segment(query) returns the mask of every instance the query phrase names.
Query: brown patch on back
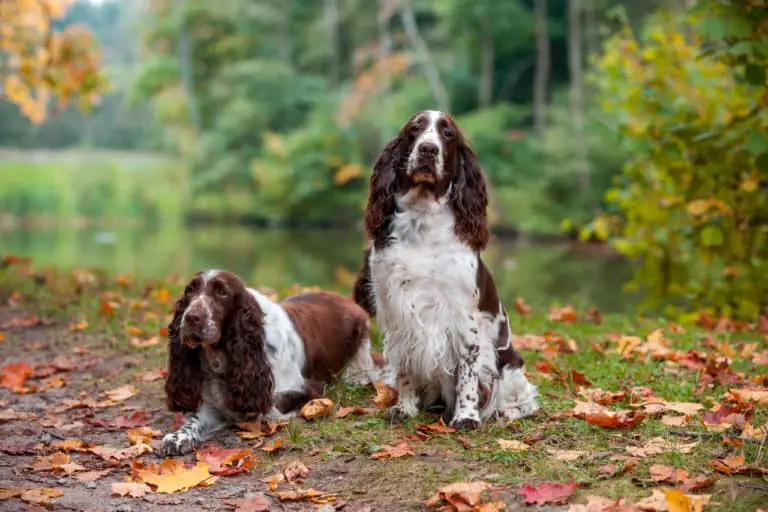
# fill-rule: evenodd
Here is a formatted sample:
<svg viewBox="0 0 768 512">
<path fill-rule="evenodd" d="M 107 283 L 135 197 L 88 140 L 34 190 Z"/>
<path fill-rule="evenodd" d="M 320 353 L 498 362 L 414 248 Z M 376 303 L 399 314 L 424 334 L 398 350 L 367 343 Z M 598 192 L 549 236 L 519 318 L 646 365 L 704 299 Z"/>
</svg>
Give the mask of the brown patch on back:
<svg viewBox="0 0 768 512">
<path fill-rule="evenodd" d="M 307 358 L 303 372 L 305 378 L 313 380 L 327 382 L 339 374 L 348 360 L 354 355 L 369 335 L 369 324 L 367 312 L 352 300 L 336 293 L 323 291 L 298 294 L 287 298 L 280 304 L 289 315 L 300 336 L 304 340 Z"/>
</svg>

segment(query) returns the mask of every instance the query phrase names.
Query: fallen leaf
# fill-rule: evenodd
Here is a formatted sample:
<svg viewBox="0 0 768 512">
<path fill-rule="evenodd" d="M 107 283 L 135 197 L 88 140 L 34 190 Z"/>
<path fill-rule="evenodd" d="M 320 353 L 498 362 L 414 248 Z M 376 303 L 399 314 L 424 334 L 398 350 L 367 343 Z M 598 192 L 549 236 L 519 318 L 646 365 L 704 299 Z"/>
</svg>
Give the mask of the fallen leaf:
<svg viewBox="0 0 768 512">
<path fill-rule="evenodd" d="M 50 504 L 52 498 L 63 496 L 64 492 L 59 489 L 53 488 L 35 488 L 23 491 L 20 496 L 21 500 L 28 503 L 46 506 Z"/>
<path fill-rule="evenodd" d="M 127 430 L 127 437 L 131 445 L 146 444 L 150 444 L 151 439 L 161 435 L 161 431 L 145 426 Z"/>
<path fill-rule="evenodd" d="M 426 504 L 428 508 L 434 508 L 441 507 L 440 510 L 455 511 L 474 511 L 480 505 L 482 493 L 492 489 L 488 483 L 481 481 L 476 482 L 459 482 L 447 485 L 439 490 L 436 494 L 429 498 Z M 443 508 L 444 502 L 447 502 L 449 507 Z"/>
<path fill-rule="evenodd" d="M 664 415 L 661 419 L 662 424 L 669 426 L 683 426 L 689 422 L 689 417 L 685 416 L 680 416 Z"/>
<path fill-rule="evenodd" d="M 310 489 L 281 492 L 276 493 L 276 495 L 280 501 L 296 502 L 299 501 L 309 501 L 320 504 L 325 504 L 334 502 L 336 499 L 336 494 L 326 493 L 310 488 Z"/>
<path fill-rule="evenodd" d="M 717 482 L 718 477 L 701 475 L 694 478 L 684 481 L 680 487 L 684 492 L 690 492 L 702 490 L 709 487 L 713 485 Z"/>
<path fill-rule="evenodd" d="M 612 478 L 633 469 L 639 461 L 639 458 L 629 457 L 620 465 L 610 463 L 603 465 L 598 468 L 598 472 L 606 478 Z"/>
<path fill-rule="evenodd" d="M 588 308 L 587 313 L 588 318 L 592 321 L 597 325 L 598 325 L 602 324 L 603 318 L 601 312 L 593 307 L 589 307 L 591 308 Z"/>
<path fill-rule="evenodd" d="M 413 451 L 411 450 L 406 441 L 402 441 L 393 446 L 391 445 L 383 444 L 378 451 L 372 454 L 370 458 L 376 460 L 384 458 L 400 458 L 414 455 Z"/>
<path fill-rule="evenodd" d="M 705 428 L 710 431 L 722 432 L 734 426 L 741 431 L 751 416 L 751 410 L 747 409 L 746 412 L 739 407 L 722 404 L 717 404 L 713 409 L 705 412 L 703 416 L 703 421 Z"/>
<path fill-rule="evenodd" d="M 335 413 L 335 417 L 340 419 L 346 417 L 350 415 L 361 415 L 370 414 L 376 412 L 377 408 L 368 408 L 359 406 L 345 407 L 340 406 Z"/>
<path fill-rule="evenodd" d="M 431 424 L 416 424 L 416 430 L 424 433 L 447 434 L 452 434 L 458 431 L 454 428 L 446 425 L 441 417 L 438 421 Z"/>
<path fill-rule="evenodd" d="M 691 453 L 694 448 L 698 446 L 699 442 L 685 443 L 679 443 L 668 441 L 661 437 L 654 437 L 648 441 L 641 447 L 637 447 L 627 446 L 626 449 L 631 455 L 642 458 L 653 455 L 674 452 L 685 454 Z"/>
<path fill-rule="evenodd" d="M 591 424 L 605 428 L 633 428 L 646 419 L 647 415 L 640 411 L 630 411 L 624 410 L 616 411 L 610 410 L 596 403 L 577 401 L 576 405 L 573 411 L 573 416 L 584 420 Z"/>
<path fill-rule="evenodd" d="M 231 501 L 224 501 L 224 504 L 234 508 L 235 512 L 267 512 L 270 510 L 271 502 L 262 494 L 260 493 L 252 497 Z"/>
<path fill-rule="evenodd" d="M 500 439 L 495 439 L 499 445 L 501 449 L 514 452 L 519 451 L 527 451 L 530 447 L 529 445 L 523 442 L 515 440 L 507 440 L 498 438 Z"/>
<path fill-rule="evenodd" d="M 213 482 L 217 477 L 212 477 L 205 462 L 199 462 L 191 468 L 186 468 L 182 460 L 175 459 L 166 459 L 159 465 L 132 461 L 132 474 L 135 480 L 142 482 L 154 487 L 156 493 L 166 493 L 183 492 L 202 484 L 207 485 Z"/>
<path fill-rule="evenodd" d="M 104 446 L 96 446 L 87 449 L 87 451 L 101 457 L 106 461 L 112 463 L 116 463 L 130 458 L 134 458 L 144 454 L 152 452 L 153 448 L 147 444 L 137 444 L 124 449 L 115 448 Z"/>
<path fill-rule="evenodd" d="M 106 391 L 105 395 L 107 395 L 109 399 L 115 402 L 121 402 L 126 400 L 136 395 L 138 391 L 136 387 L 132 385 L 128 384 L 129 385 L 124 385 L 114 389 Z"/>
<path fill-rule="evenodd" d="M 0 411 L 0 424 L 6 423 L 12 421 L 26 421 L 31 420 L 36 418 L 36 414 L 29 412 L 18 412 L 11 409 Z"/>
<path fill-rule="evenodd" d="M 167 376 L 167 369 L 159 369 L 150 371 L 137 376 L 137 380 L 145 382 L 149 382 L 166 378 Z"/>
<path fill-rule="evenodd" d="M 147 492 L 151 492 L 151 488 L 147 484 L 140 482 L 113 482 L 111 485 L 112 494 L 124 497 L 129 496 L 137 498 L 143 497 Z"/>
<path fill-rule="evenodd" d="M 70 457 L 67 453 L 61 452 L 57 452 L 47 456 L 36 457 L 31 467 L 33 471 L 46 471 L 63 472 L 69 475 L 78 471 L 85 471 L 86 468 L 78 464 L 70 462 Z"/>
<path fill-rule="evenodd" d="M 587 505 L 577 504 L 570 505 L 569 512 L 615 512 L 626 511 L 628 512 L 633 509 L 627 507 L 625 500 L 621 498 L 617 499 L 609 498 L 601 496 L 589 495 L 587 498 Z"/>
<path fill-rule="evenodd" d="M 69 330 L 74 331 L 83 331 L 87 329 L 89 325 L 88 321 L 86 320 L 82 320 L 78 322 L 73 322 L 69 324 Z"/>
<path fill-rule="evenodd" d="M 271 453 L 276 451 L 288 443 L 284 438 L 279 438 L 271 441 L 267 443 L 261 448 L 263 452 Z"/>
<path fill-rule="evenodd" d="M 529 316 L 532 312 L 532 307 L 525 303 L 524 299 L 520 297 L 515 299 L 514 304 L 517 311 L 521 316 Z"/>
<path fill-rule="evenodd" d="M 331 412 L 334 406 L 334 402 L 327 398 L 320 398 L 318 399 L 314 399 L 304 405 L 300 410 L 300 415 L 307 420 L 311 420 L 322 417 L 328 416 Z"/>
<path fill-rule="evenodd" d="M 5 334 L 1 331 L 0 332 L 0 343 L 4 342 L 6 338 Z"/>
<path fill-rule="evenodd" d="M 160 342 L 160 338 L 156 335 L 145 340 L 137 337 L 132 338 L 129 342 L 130 345 L 136 348 L 145 348 L 156 345 Z"/>
<path fill-rule="evenodd" d="M 275 491 L 279 484 L 285 482 L 289 483 L 296 482 L 301 482 L 309 475 L 310 471 L 301 461 L 292 461 L 279 472 L 266 478 L 262 479 L 262 482 L 268 483 L 270 491 Z"/>
<path fill-rule="evenodd" d="M 133 338 L 139 337 L 143 334 L 143 330 L 139 327 L 135 326 L 127 326 L 125 330 L 127 334 Z"/>
<path fill-rule="evenodd" d="M 150 417 L 148 411 L 136 411 L 130 416 L 120 416 L 110 421 L 105 421 L 102 419 L 97 419 L 89 422 L 91 426 L 96 426 L 112 430 L 129 428 L 134 428 L 146 425 L 150 421 Z"/>
<path fill-rule="evenodd" d="M 28 489 L 21 487 L 10 487 L 0 486 L 0 502 L 14 497 L 20 497 L 23 492 Z"/>
<path fill-rule="evenodd" d="M 701 512 L 706 506 L 709 503 L 711 496 L 707 495 L 688 495 L 681 491 L 676 489 L 665 489 L 664 491 L 666 504 L 667 504 L 669 512 Z"/>
<path fill-rule="evenodd" d="M 241 448 L 228 449 L 216 446 L 209 445 L 200 450 L 196 454 L 196 460 L 206 462 L 212 475 L 229 476 L 250 471 L 259 460 L 251 449 Z"/>
<path fill-rule="evenodd" d="M 395 389 L 387 385 L 381 380 L 376 380 L 375 387 L 377 393 L 374 402 L 378 407 L 383 409 L 391 407 L 397 403 L 398 399 L 398 394 Z"/>
<path fill-rule="evenodd" d="M 768 350 L 758 353 L 753 354 L 752 359 L 752 364 L 759 366 L 768 366 Z"/>
<path fill-rule="evenodd" d="M 652 482 L 664 482 L 676 485 L 689 479 L 689 473 L 683 469 L 665 465 L 656 464 L 649 467 L 649 472 Z"/>
<path fill-rule="evenodd" d="M 567 305 L 567 306 L 560 308 L 553 306 L 550 309 L 548 317 L 549 320 L 554 322 L 573 323 L 579 321 L 579 316 L 572 304 Z"/>
<path fill-rule="evenodd" d="M 289 424 L 285 421 L 274 421 L 270 422 L 256 421 L 254 422 L 246 422 L 238 423 L 238 427 L 244 429 L 246 432 L 237 432 L 237 435 L 243 439 L 257 439 L 270 436 Z"/>
<path fill-rule="evenodd" d="M 761 427 L 753 427 L 750 423 L 746 423 L 741 433 L 740 437 L 743 439 L 747 439 L 755 441 L 762 441 L 766 439 L 766 435 L 768 431 L 768 425 L 764 425 Z"/>
<path fill-rule="evenodd" d="M 548 448 L 547 453 L 557 460 L 562 461 L 571 461 L 576 460 L 582 457 L 588 453 L 586 451 L 576 450 L 563 450 Z"/>
<path fill-rule="evenodd" d="M 548 482 L 537 485 L 525 485 L 519 488 L 519 492 L 524 498 L 526 504 L 534 504 L 538 505 L 553 504 L 564 504 L 573 494 L 578 486 L 574 480 L 563 484 Z"/>
<path fill-rule="evenodd" d="M 15 364 L 6 364 L 0 368 L 0 386 L 15 391 L 24 389 L 25 380 L 33 374 L 33 368 L 23 360 Z"/>
<path fill-rule="evenodd" d="M 111 473 L 114 469 L 105 469 L 107 470 L 95 471 L 90 471 L 77 474 L 73 477 L 82 482 L 88 482 L 95 481 Z"/>
<path fill-rule="evenodd" d="M 768 475 L 768 469 L 755 466 L 745 465 L 745 456 L 731 456 L 733 457 L 713 459 L 709 461 L 709 466 L 717 472 L 729 475 L 735 475 L 739 474 L 759 476 Z"/>
<path fill-rule="evenodd" d="M 729 389 L 725 396 L 726 400 L 732 401 L 744 405 L 754 403 L 761 405 L 768 405 L 768 388 L 755 388 Z"/>
<path fill-rule="evenodd" d="M 626 392 L 615 392 L 605 391 L 599 388 L 592 388 L 590 389 L 580 389 L 578 394 L 589 402 L 593 402 L 602 405 L 608 405 L 624 401 L 627 397 Z"/>
<path fill-rule="evenodd" d="M 58 451 L 70 452 L 75 451 L 83 451 L 94 446 L 81 440 L 75 439 L 67 439 L 63 440 L 55 441 L 51 443 L 51 448 Z"/>
</svg>

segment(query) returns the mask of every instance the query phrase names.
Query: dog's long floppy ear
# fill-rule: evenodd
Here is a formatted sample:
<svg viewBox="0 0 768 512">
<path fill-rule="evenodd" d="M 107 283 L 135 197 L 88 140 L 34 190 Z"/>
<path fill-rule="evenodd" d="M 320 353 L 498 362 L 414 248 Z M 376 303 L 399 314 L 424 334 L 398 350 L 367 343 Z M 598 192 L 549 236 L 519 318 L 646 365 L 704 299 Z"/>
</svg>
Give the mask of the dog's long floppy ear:
<svg viewBox="0 0 768 512">
<path fill-rule="evenodd" d="M 372 286 L 370 265 L 369 261 L 371 248 L 364 250 L 363 261 L 357 275 L 354 287 L 354 301 L 365 310 L 371 318 L 376 316 L 374 292 Z"/>
<path fill-rule="evenodd" d="M 168 327 L 169 345 L 168 375 L 165 384 L 166 402 L 168 407 L 171 411 L 192 412 L 198 410 L 202 400 L 202 381 L 200 353 L 200 348 L 192 349 L 184 346 L 181 337 L 181 318 L 190 303 L 185 292 L 176 302 L 173 318 Z"/>
<path fill-rule="evenodd" d="M 370 179 L 369 197 L 365 213 L 365 226 L 369 237 L 375 241 L 382 229 L 386 227 L 389 218 L 394 214 L 396 207 L 395 198 L 398 173 L 405 164 L 406 159 L 407 143 L 406 136 L 402 131 L 398 136 L 392 139 L 381 152 L 374 165 L 374 169 Z"/>
<path fill-rule="evenodd" d="M 226 396 L 227 407 L 233 411 L 243 413 L 255 413 L 266 414 L 271 410 L 273 403 L 274 380 L 266 353 L 264 335 L 264 315 L 253 296 L 246 291 L 239 298 L 239 304 L 235 311 L 235 316 L 224 334 L 225 349 L 228 355 L 225 377 L 227 391 Z"/>
<path fill-rule="evenodd" d="M 450 201 L 452 206 L 455 218 L 455 232 L 458 238 L 466 243 L 475 251 L 482 251 L 486 246 L 489 240 L 489 235 L 487 215 L 488 198 L 486 180 L 473 151 L 466 141 L 462 139 L 458 144 L 459 166 L 458 172 L 454 176 Z"/>
</svg>

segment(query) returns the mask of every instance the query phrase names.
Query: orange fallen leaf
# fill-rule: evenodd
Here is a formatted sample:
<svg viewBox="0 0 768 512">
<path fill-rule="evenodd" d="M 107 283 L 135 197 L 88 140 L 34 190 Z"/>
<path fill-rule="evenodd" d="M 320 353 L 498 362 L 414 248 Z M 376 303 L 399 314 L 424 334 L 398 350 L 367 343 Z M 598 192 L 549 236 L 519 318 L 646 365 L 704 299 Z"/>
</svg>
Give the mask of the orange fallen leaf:
<svg viewBox="0 0 768 512">
<path fill-rule="evenodd" d="M 754 427 L 748 421 L 744 427 L 741 433 L 740 438 L 745 439 L 749 439 L 755 441 L 763 441 L 766 439 L 768 431 L 768 425 L 764 425 L 761 427 Z"/>
<path fill-rule="evenodd" d="M 144 382 L 149 382 L 157 380 L 164 379 L 167 375 L 167 369 L 161 368 L 163 369 L 152 370 L 137 376 L 137 379 Z"/>
<path fill-rule="evenodd" d="M 53 488 L 35 488 L 23 491 L 20 496 L 22 501 L 33 504 L 47 506 L 51 503 L 52 498 L 63 496 L 64 492 L 59 489 Z"/>
<path fill-rule="evenodd" d="M 567 306 L 560 308 L 553 306 L 551 308 L 548 316 L 549 320 L 554 322 L 573 323 L 579 321 L 579 316 L 572 304 L 567 305 Z"/>
<path fill-rule="evenodd" d="M 429 498 L 426 504 L 428 508 L 434 508 L 441 507 L 440 510 L 455 511 L 474 511 L 481 503 L 483 493 L 490 490 L 491 486 L 487 482 L 481 481 L 474 482 L 459 482 L 447 485 L 439 490 L 436 494 Z M 447 501 L 447 505 L 443 504 Z"/>
<path fill-rule="evenodd" d="M 6 338 L 4 332 L 0 331 L 0 343 L 4 342 Z"/>
<path fill-rule="evenodd" d="M 682 416 L 664 415 L 661 419 L 662 424 L 669 426 L 683 426 L 689 422 L 690 420 L 688 416 Z"/>
<path fill-rule="evenodd" d="M 391 407 L 397 403 L 398 399 L 398 394 L 395 389 L 385 384 L 381 379 L 375 382 L 375 388 L 377 393 L 374 402 L 378 407 L 383 409 Z"/>
<path fill-rule="evenodd" d="M 74 331 L 83 331 L 87 329 L 89 325 L 88 321 L 86 320 L 80 320 L 82 321 L 70 323 L 69 328 L 69 330 Z"/>
<path fill-rule="evenodd" d="M 335 417 L 340 419 L 346 417 L 350 415 L 363 415 L 370 414 L 376 412 L 377 408 L 368 408 L 359 406 L 345 407 L 340 406 L 335 413 Z"/>
<path fill-rule="evenodd" d="M 646 419 L 646 414 L 640 411 L 628 411 L 624 410 L 616 411 L 610 410 L 596 403 L 577 401 L 576 405 L 573 411 L 573 416 L 584 420 L 593 425 L 611 429 L 618 428 L 633 428 Z"/>
<path fill-rule="evenodd" d="M 260 493 L 252 497 L 239 500 L 229 501 L 225 501 L 224 504 L 234 507 L 235 512 L 267 512 L 270 510 L 271 502 L 262 494 Z"/>
<path fill-rule="evenodd" d="M 14 391 L 23 389 L 26 379 L 32 375 L 34 370 L 29 364 L 24 361 L 18 362 L 20 363 L 3 365 L 0 369 L 0 387 L 8 388 Z"/>
<path fill-rule="evenodd" d="M 441 417 L 438 421 L 428 425 L 424 424 L 416 424 L 416 430 L 425 433 L 447 434 L 451 434 L 457 432 L 456 429 L 445 424 L 444 420 Z"/>
<path fill-rule="evenodd" d="M 407 441 L 402 441 L 394 445 L 383 444 L 378 451 L 371 455 L 371 459 L 377 460 L 384 458 L 400 458 L 414 455 L 413 451 L 409 448 Z"/>
<path fill-rule="evenodd" d="M 69 475 L 78 471 L 84 471 L 87 469 L 80 464 L 72 463 L 70 460 L 70 456 L 63 452 L 57 452 L 48 456 L 36 457 L 31 467 L 33 471 L 47 471 L 62 472 Z"/>
<path fill-rule="evenodd" d="M 143 330 L 139 327 L 135 326 L 130 326 L 126 327 L 126 333 L 130 336 L 135 338 L 140 336 L 143 334 Z"/>
<path fill-rule="evenodd" d="M 79 473 L 73 477 L 82 482 L 88 482 L 95 481 L 106 476 L 112 472 L 112 469 L 105 469 L 107 470 L 95 471 L 91 471 Z"/>
<path fill-rule="evenodd" d="M 228 449 L 216 446 L 209 445 L 200 450 L 196 454 L 196 460 L 206 462 L 212 475 L 229 476 L 250 471 L 256 464 L 259 460 L 251 449 L 245 448 L 240 448 Z"/>
<path fill-rule="evenodd" d="M 272 453 L 276 451 L 287 444 L 286 440 L 282 438 L 278 438 L 271 441 L 266 444 L 261 448 L 263 452 Z"/>
<path fill-rule="evenodd" d="M 128 430 L 126 434 L 131 445 L 146 444 L 150 444 L 151 439 L 161 435 L 161 431 L 144 426 Z"/>
<path fill-rule="evenodd" d="M 577 504 L 570 505 L 569 512 L 617 512 L 626 510 L 629 511 L 634 509 L 628 506 L 625 500 L 621 498 L 617 499 L 601 496 L 589 495 L 587 498 L 587 505 Z"/>
<path fill-rule="evenodd" d="M 308 501 L 320 504 L 327 504 L 336 501 L 336 495 L 331 493 L 326 493 L 310 488 L 310 489 L 281 492 L 276 493 L 276 495 L 280 501 L 294 502 L 303 501 Z"/>
<path fill-rule="evenodd" d="M 688 495 L 681 491 L 676 489 L 664 489 L 665 500 L 668 507 L 668 512 L 701 512 L 706 506 L 709 503 L 711 496 L 707 495 Z"/>
<path fill-rule="evenodd" d="M 270 422 L 256 421 L 254 422 L 246 422 L 238 423 L 238 427 L 246 431 L 242 432 L 237 432 L 237 435 L 243 439 L 258 439 L 263 437 L 267 437 L 279 431 L 289 423 L 285 421 L 274 421 Z"/>
<path fill-rule="evenodd" d="M 496 440 L 500 448 L 504 450 L 514 452 L 523 451 L 527 451 L 530 447 L 529 445 L 523 442 L 515 440 L 507 440 L 498 438 Z"/>
<path fill-rule="evenodd" d="M 665 465 L 656 464 L 649 467 L 649 472 L 652 482 L 664 482 L 676 485 L 689 479 L 689 473 L 683 469 Z"/>
<path fill-rule="evenodd" d="M 219 477 L 211 476 L 206 462 L 199 462 L 191 468 L 186 468 L 183 461 L 176 459 L 166 459 L 159 465 L 132 461 L 132 473 L 134 480 L 145 483 L 155 488 L 156 493 L 168 493 L 183 492 L 200 485 L 210 485 Z"/>
<path fill-rule="evenodd" d="M 307 420 L 311 420 L 329 415 L 333 409 L 334 405 L 333 401 L 327 398 L 321 398 L 317 399 L 314 399 L 304 405 L 300 410 L 300 415 Z"/>
<path fill-rule="evenodd" d="M 143 497 L 147 492 L 151 492 L 151 488 L 147 484 L 140 482 L 113 482 L 111 485 L 112 494 L 124 497 L 129 496 L 137 498 Z"/>
<path fill-rule="evenodd" d="M 128 384 L 119 387 L 105 392 L 109 399 L 115 402 L 121 402 L 126 400 L 136 395 L 138 391 L 136 387 L 132 385 Z"/>
<path fill-rule="evenodd" d="M 87 449 L 88 452 L 101 457 L 106 461 L 112 463 L 116 463 L 130 458 L 134 458 L 153 451 L 152 447 L 147 444 L 137 444 L 124 449 L 120 449 L 104 446 L 95 446 Z"/>
<path fill-rule="evenodd" d="M 289 483 L 296 482 L 301 482 L 309 475 L 310 471 L 301 461 L 292 461 L 279 472 L 266 478 L 262 479 L 262 482 L 268 483 L 270 491 L 275 491 L 279 484 L 285 482 Z"/>
<path fill-rule="evenodd" d="M 579 390 L 579 395 L 586 399 L 589 402 L 593 402 L 602 405 L 608 405 L 624 401 L 627 397 L 626 392 L 612 392 L 603 390 L 599 388 L 593 388 L 589 389 L 583 388 Z"/>
<path fill-rule="evenodd" d="M 34 413 L 26 412 L 18 412 L 11 409 L 0 411 L 0 424 L 6 423 L 12 421 L 27 421 L 36 418 L 36 416 Z"/>
<path fill-rule="evenodd" d="M 81 440 L 75 439 L 67 439 L 63 440 L 55 441 L 51 443 L 51 448 L 60 451 L 68 452 L 75 451 L 84 451 L 88 448 L 94 446 Z"/>
<path fill-rule="evenodd" d="M 728 400 L 741 404 L 746 405 L 751 403 L 755 403 L 759 405 L 768 405 L 768 388 L 754 387 L 753 388 L 729 389 L 725 397 Z"/>
<path fill-rule="evenodd" d="M 517 311 L 521 316 L 529 316 L 532 312 L 532 307 L 525 303 L 524 299 L 520 297 L 515 299 L 514 304 Z"/>
</svg>

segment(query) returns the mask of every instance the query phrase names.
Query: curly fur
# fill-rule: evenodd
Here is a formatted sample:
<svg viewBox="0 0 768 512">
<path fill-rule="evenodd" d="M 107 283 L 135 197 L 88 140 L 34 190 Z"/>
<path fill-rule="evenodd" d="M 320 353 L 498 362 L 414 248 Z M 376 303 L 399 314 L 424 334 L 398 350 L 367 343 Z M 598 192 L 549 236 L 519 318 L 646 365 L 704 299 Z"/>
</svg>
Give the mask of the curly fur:
<svg viewBox="0 0 768 512">
<path fill-rule="evenodd" d="M 181 318 L 189 303 L 189 299 L 185 293 L 176 302 L 173 317 L 168 327 L 169 344 L 168 374 L 165 384 L 166 402 L 168 407 L 171 411 L 192 412 L 198 409 L 202 401 L 201 361 L 199 348 L 192 349 L 183 345 L 181 337 Z"/>
<path fill-rule="evenodd" d="M 263 313 L 259 308 L 255 298 L 246 291 L 240 299 L 240 305 L 234 309 L 236 317 L 228 323 L 229 327 L 224 333 L 223 341 L 228 357 L 226 370 L 224 378 L 226 383 L 226 404 L 229 409 L 236 412 L 265 414 L 271 409 L 273 402 L 274 381 L 264 346 L 264 324 Z"/>
<path fill-rule="evenodd" d="M 386 232 L 392 216 L 396 210 L 395 194 L 397 190 L 397 182 L 398 174 L 404 170 L 407 159 L 408 141 L 405 135 L 401 133 L 387 144 L 375 162 L 373 173 L 370 179 L 370 192 L 364 218 L 366 230 L 372 239 L 379 240 Z"/>
<path fill-rule="evenodd" d="M 460 171 L 455 173 L 450 201 L 455 217 L 455 232 L 458 238 L 466 243 L 474 250 L 480 252 L 488 245 L 489 235 L 487 216 L 488 199 L 486 181 L 474 153 L 466 141 L 462 138 L 459 143 L 458 150 Z"/>
</svg>

